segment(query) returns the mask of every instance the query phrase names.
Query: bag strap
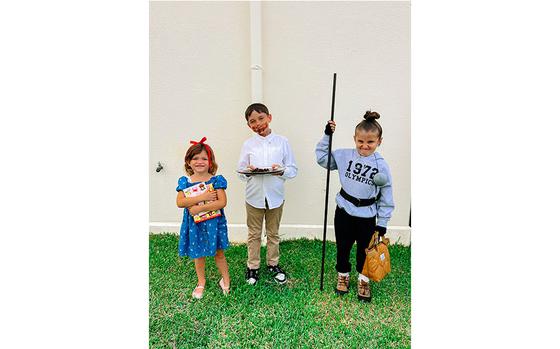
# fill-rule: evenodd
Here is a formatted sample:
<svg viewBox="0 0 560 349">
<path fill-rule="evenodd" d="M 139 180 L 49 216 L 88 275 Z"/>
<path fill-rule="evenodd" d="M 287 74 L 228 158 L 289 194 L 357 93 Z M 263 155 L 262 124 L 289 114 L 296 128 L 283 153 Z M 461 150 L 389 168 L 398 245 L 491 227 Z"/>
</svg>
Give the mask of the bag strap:
<svg viewBox="0 0 560 349">
<path fill-rule="evenodd" d="M 375 231 L 370 241 L 368 248 L 368 250 L 370 250 L 374 248 L 378 245 L 379 241 L 379 232 Z"/>
</svg>

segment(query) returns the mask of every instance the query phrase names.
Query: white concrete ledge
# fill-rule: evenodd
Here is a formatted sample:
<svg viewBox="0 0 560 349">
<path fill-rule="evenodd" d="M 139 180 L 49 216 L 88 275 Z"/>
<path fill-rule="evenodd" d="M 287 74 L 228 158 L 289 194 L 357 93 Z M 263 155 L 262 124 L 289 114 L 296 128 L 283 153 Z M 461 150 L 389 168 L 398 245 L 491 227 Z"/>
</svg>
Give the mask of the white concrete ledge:
<svg viewBox="0 0 560 349">
<path fill-rule="evenodd" d="M 280 236 L 282 240 L 302 238 L 322 240 L 323 234 L 323 225 L 282 224 L 280 226 Z M 392 244 L 396 243 L 402 245 L 409 246 L 411 242 L 411 228 L 407 226 L 388 226 L 387 236 L 390 240 Z M 230 242 L 237 243 L 246 243 L 247 237 L 247 228 L 245 224 L 228 224 L 228 235 Z M 172 222 L 150 222 L 150 233 L 158 234 L 163 233 L 171 233 L 178 234 L 180 229 L 180 223 Z M 326 238 L 330 241 L 334 241 L 334 227 L 328 224 Z M 266 238 L 263 238 L 263 244 L 265 244 Z"/>
</svg>

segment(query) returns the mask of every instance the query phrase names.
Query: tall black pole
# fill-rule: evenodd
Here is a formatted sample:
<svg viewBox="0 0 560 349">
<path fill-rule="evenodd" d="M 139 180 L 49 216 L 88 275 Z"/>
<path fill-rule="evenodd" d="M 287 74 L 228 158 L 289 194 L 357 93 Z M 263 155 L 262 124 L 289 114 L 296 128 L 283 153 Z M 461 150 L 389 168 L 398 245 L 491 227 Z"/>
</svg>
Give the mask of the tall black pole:
<svg viewBox="0 0 560 349">
<path fill-rule="evenodd" d="M 331 158 L 332 140 L 332 132 L 329 136 L 328 156 L 327 165 L 327 174 L 326 189 L 325 200 L 324 223 L 323 235 L 322 254 L 321 271 L 320 286 L 320 290 L 323 291 L 324 264 L 325 260 L 326 236 L 327 224 L 328 202 L 329 191 L 330 173 Z M 331 105 L 331 116 L 330 120 L 334 121 L 335 94 L 336 88 L 336 73 L 334 73 L 333 78 L 332 102 Z"/>
</svg>

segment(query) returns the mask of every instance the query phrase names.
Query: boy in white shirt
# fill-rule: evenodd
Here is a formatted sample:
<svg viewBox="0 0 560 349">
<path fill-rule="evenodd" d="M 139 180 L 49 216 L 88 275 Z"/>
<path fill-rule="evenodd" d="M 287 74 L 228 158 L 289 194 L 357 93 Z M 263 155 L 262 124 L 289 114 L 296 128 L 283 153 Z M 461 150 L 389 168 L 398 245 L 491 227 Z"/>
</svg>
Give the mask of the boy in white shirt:
<svg viewBox="0 0 560 349">
<path fill-rule="evenodd" d="M 273 275 L 274 280 L 280 284 L 286 283 L 287 279 L 286 273 L 279 267 L 279 228 L 284 202 L 284 183 L 287 179 L 294 178 L 297 174 L 297 168 L 291 148 L 286 137 L 273 133 L 269 126 L 272 116 L 265 105 L 260 103 L 253 103 L 244 111 L 248 127 L 255 132 L 254 136 L 244 142 L 242 147 L 237 170 L 243 171 L 268 168 L 273 173 L 256 175 L 240 174 L 240 179 L 246 183 L 246 204 L 248 235 L 248 256 L 246 278 L 247 282 L 252 285 L 256 284 L 259 278 L 261 238 L 263 221 L 264 219 L 267 238 L 267 268 Z M 280 172 L 275 171 L 279 168 L 284 170 Z"/>
</svg>

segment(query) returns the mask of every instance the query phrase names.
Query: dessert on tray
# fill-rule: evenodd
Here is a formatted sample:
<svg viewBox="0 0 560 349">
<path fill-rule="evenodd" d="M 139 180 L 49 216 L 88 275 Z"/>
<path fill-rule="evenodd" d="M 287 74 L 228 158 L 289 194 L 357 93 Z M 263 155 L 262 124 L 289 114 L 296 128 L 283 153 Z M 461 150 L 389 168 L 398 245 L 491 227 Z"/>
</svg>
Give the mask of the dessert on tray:
<svg viewBox="0 0 560 349">
<path fill-rule="evenodd" d="M 282 167 L 275 168 L 269 167 L 264 167 L 260 168 L 256 168 L 252 169 L 252 170 L 248 168 L 243 170 L 238 170 L 237 172 L 241 174 L 250 175 L 258 175 L 271 174 L 275 174 L 283 172 L 286 169 Z"/>
<path fill-rule="evenodd" d="M 253 173 L 264 173 L 271 172 L 272 169 L 270 168 L 256 168 L 250 171 Z"/>
</svg>

